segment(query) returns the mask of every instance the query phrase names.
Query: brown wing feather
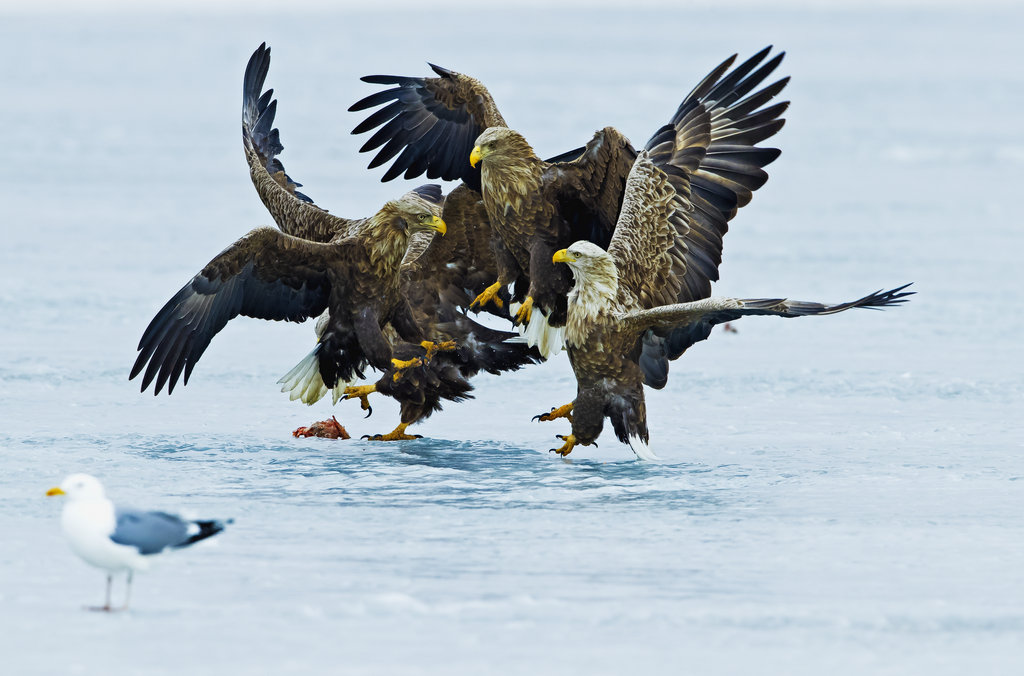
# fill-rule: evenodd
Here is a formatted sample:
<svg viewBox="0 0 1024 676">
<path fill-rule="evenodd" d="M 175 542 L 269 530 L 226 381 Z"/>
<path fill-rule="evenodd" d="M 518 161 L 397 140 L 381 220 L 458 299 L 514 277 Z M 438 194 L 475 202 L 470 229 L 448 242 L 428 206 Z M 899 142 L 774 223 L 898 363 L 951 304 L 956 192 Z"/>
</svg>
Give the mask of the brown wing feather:
<svg viewBox="0 0 1024 676">
<path fill-rule="evenodd" d="M 877 291 L 853 301 L 831 305 L 814 302 L 794 301 L 783 299 L 755 299 L 709 298 L 691 302 L 664 306 L 624 314 L 619 318 L 621 327 L 638 335 L 649 329 L 672 329 L 666 351 L 669 359 L 676 359 L 693 344 L 706 339 L 715 325 L 736 320 L 748 315 L 768 315 L 788 318 L 834 314 L 854 308 L 880 309 L 905 303 L 914 292 L 906 291 L 909 284 L 886 291 Z"/>
<path fill-rule="evenodd" d="M 278 129 L 273 127 L 277 104 L 276 99 L 272 99 L 273 89 L 262 92 L 270 63 L 270 48 L 264 43 L 252 54 L 246 68 L 243 83 L 242 129 L 243 147 L 253 183 L 261 199 L 280 229 L 286 233 L 314 241 L 327 242 L 337 234 L 348 229 L 351 221 L 333 215 L 313 203 L 312 199 L 296 189 L 302 186 L 288 175 L 278 157 L 283 150 Z"/>
<path fill-rule="evenodd" d="M 784 52 L 766 60 L 772 48 L 767 47 L 731 70 L 736 54 L 718 65 L 686 96 L 670 122 L 655 133 L 646 147 L 653 150 L 675 134 L 677 127 L 699 106 L 705 106 L 710 116 L 710 138 L 705 152 L 698 165 L 689 172 L 690 200 L 694 207 L 690 219 L 690 229 L 686 236 L 686 268 L 678 301 L 683 302 L 710 296 L 711 282 L 719 279 L 718 268 L 722 259 L 722 240 L 738 208 L 748 203 L 753 193 L 767 181 L 768 175 L 763 168 L 779 156 L 780 151 L 774 148 L 762 148 L 755 145 L 775 134 L 785 123 L 780 117 L 788 106 L 788 102 L 763 107 L 784 89 L 789 80 L 785 77 L 750 94 L 769 77 L 783 60 Z M 673 179 L 673 171 L 655 159 L 655 164 L 666 170 Z"/>
<path fill-rule="evenodd" d="M 569 162 L 550 164 L 545 172 L 545 182 L 552 186 L 550 190 L 556 199 L 560 215 L 572 232 L 570 241 L 588 240 L 604 248 L 608 247 L 618 219 L 627 180 L 637 154 L 627 138 L 615 128 L 608 127 L 597 132 L 579 157 Z"/>
<path fill-rule="evenodd" d="M 497 275 L 497 267 L 490 245 L 490 226 L 480 194 L 464 184 L 457 187 L 445 197 L 441 216 L 447 225 L 447 232 L 443 237 L 435 236 L 418 240 L 414 236 L 402 267 L 403 288 L 426 287 L 431 294 L 465 310 L 469 304 Z M 489 303 L 484 310 L 507 318 L 507 304 L 500 309 Z"/>
<path fill-rule="evenodd" d="M 250 232 L 223 251 L 164 305 L 147 327 L 138 346 L 139 354 L 129 377 L 136 377 L 148 363 L 142 382 L 142 391 L 156 378 L 155 395 L 167 382 L 170 394 L 182 372 L 187 385 L 190 373 L 212 339 L 231 319 L 239 315 L 272 320 L 300 321 L 317 316 L 327 308 L 331 289 L 330 265 L 344 255 L 341 245 L 313 243 L 284 234 L 272 228 L 260 228 Z"/>
<path fill-rule="evenodd" d="M 685 232 L 685 216 L 677 213 L 679 206 L 677 192 L 664 172 L 653 165 L 648 154 L 645 150 L 638 157 L 629 175 L 621 210 L 608 250 L 618 269 L 620 297 L 627 307 L 649 307 L 671 303 L 679 290 L 679 281 L 673 268 L 683 260 L 680 255 L 673 256 L 678 226 Z"/>
<path fill-rule="evenodd" d="M 386 182 L 403 174 L 408 180 L 426 172 L 427 178 L 460 179 L 475 190 L 480 191 L 480 171 L 470 166 L 468 159 L 477 136 L 489 127 L 505 127 L 505 122 L 488 90 L 474 78 L 430 64 L 438 77 L 411 77 L 384 75 L 364 76 L 362 80 L 371 84 L 398 85 L 393 88 L 371 94 L 352 105 L 349 111 L 359 111 L 383 105 L 354 128 L 353 133 L 358 134 L 380 127 L 359 151 L 367 152 L 381 148 L 370 162 L 369 168 L 380 166 L 395 158 L 381 180 Z"/>
</svg>

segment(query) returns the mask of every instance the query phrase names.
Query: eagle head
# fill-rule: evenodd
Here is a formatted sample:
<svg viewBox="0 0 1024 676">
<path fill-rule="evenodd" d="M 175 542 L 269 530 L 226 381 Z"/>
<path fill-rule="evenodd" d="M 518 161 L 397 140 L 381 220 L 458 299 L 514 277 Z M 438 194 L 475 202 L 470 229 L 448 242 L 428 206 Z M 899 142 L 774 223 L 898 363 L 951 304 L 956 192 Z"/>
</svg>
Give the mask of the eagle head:
<svg viewBox="0 0 1024 676">
<path fill-rule="evenodd" d="M 582 300 L 609 303 L 615 300 L 618 289 L 618 271 L 614 260 L 608 252 L 592 242 L 582 240 L 574 243 L 568 247 L 555 252 L 551 260 L 556 263 L 564 263 L 568 265 L 575 279 L 575 285 L 570 295 Z"/>
<path fill-rule="evenodd" d="M 431 190 L 439 186 L 421 186 L 395 200 L 388 202 L 381 210 L 382 219 L 392 230 L 407 236 L 420 232 L 435 231 L 443 235 L 447 232 L 446 224 L 440 217 L 442 205 L 439 190 Z"/>
<path fill-rule="evenodd" d="M 534 151 L 522 135 L 515 131 L 506 127 L 492 127 L 487 129 L 476 139 L 475 146 L 470 155 L 470 165 L 475 168 L 479 162 L 486 160 L 492 165 L 496 163 L 505 164 L 512 160 L 535 157 Z"/>
</svg>

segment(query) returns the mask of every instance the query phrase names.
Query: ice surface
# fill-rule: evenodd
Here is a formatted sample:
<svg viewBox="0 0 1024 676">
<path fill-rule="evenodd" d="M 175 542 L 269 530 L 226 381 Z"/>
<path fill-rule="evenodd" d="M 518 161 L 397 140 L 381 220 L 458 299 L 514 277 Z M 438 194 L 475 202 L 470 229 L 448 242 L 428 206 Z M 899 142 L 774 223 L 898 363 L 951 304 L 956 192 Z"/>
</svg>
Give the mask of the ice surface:
<svg viewBox="0 0 1024 676">
<path fill-rule="evenodd" d="M 651 673 L 924 674 L 1013 673 L 1024 659 L 1024 369 L 1019 181 L 1024 172 L 1024 49 L 1021 10 L 698 10 L 432 11 L 322 13 L 5 16 L 0 24 L 2 103 L 0 325 L 0 651 L 4 674 L 600 674 Z M 319 203 L 342 215 L 365 215 L 406 187 L 365 171 L 347 105 L 372 90 L 356 78 L 369 73 L 425 74 L 427 60 L 483 78 L 507 117 L 544 156 L 563 152 L 611 123 L 642 144 L 704 72 L 734 50 L 746 55 L 771 42 L 786 50 L 792 105 L 769 182 L 732 224 L 717 293 L 839 301 L 913 280 L 918 294 L 905 308 L 793 321 L 745 318 L 735 334 L 718 333 L 674 364 L 668 388 L 648 395 L 652 448 L 664 462 L 640 463 L 609 434 L 564 462 L 547 453 L 566 423 L 530 423 L 530 416 L 571 400 L 574 386 L 565 357 L 514 375 L 479 379 L 476 399 L 435 416 L 416 430 L 430 438 L 396 445 L 291 439 L 289 430 L 335 413 L 354 435 L 391 430 L 398 408 L 380 399 L 367 421 L 352 402 L 308 408 L 288 401 L 275 383 L 312 344 L 312 327 L 236 319 L 214 341 L 186 387 L 156 398 L 126 380 L 139 336 L 156 310 L 213 255 L 246 231 L 269 221 L 247 178 L 239 135 L 241 77 L 247 57 L 263 39 L 274 48 L 271 72 L 288 170 Z M 73 470 L 98 474 L 115 500 L 236 520 L 214 542 L 175 554 L 135 582 L 135 611 L 108 617 L 79 610 L 101 599 L 103 576 L 75 559 L 59 536 L 58 503 L 42 493 Z"/>
</svg>

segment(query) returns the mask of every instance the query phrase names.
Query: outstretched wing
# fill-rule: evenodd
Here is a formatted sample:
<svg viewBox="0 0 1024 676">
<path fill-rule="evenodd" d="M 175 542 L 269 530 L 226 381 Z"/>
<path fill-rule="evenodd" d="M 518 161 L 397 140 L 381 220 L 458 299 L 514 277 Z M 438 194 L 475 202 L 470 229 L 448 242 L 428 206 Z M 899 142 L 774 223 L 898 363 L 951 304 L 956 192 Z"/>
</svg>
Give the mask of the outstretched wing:
<svg viewBox="0 0 1024 676">
<path fill-rule="evenodd" d="M 349 111 L 359 111 L 382 106 L 357 125 L 352 133 L 359 134 L 380 127 L 362 147 L 359 152 L 379 150 L 368 166 L 373 169 L 397 157 L 382 177 L 382 181 L 389 181 L 404 173 L 407 179 L 426 173 L 427 178 L 460 179 L 475 190 L 480 191 L 480 170 L 471 168 L 468 159 L 476 139 L 486 128 L 507 126 L 489 92 L 481 83 L 473 78 L 429 63 L 438 77 L 410 77 L 386 75 L 372 75 L 361 78 L 364 82 L 397 86 L 370 95 L 350 106 Z"/>
<path fill-rule="evenodd" d="M 622 206 L 608 250 L 615 263 L 618 273 L 620 299 L 627 308 L 645 308 L 673 303 L 679 288 L 679 282 L 673 267 L 684 265 L 681 255 L 672 249 L 678 233 L 686 233 L 685 212 L 681 211 L 677 194 L 664 172 L 653 165 L 647 151 L 642 151 L 635 162 L 627 180 Z"/>
<path fill-rule="evenodd" d="M 262 201 L 281 230 L 289 234 L 324 243 L 347 228 L 350 221 L 332 215 L 313 203 L 312 199 L 296 189 L 302 186 L 287 174 L 278 156 L 283 150 L 279 132 L 274 126 L 277 102 L 273 97 L 273 89 L 262 92 L 270 64 L 270 49 L 264 42 L 251 56 L 246 68 L 243 85 L 242 128 L 243 145 L 252 180 Z"/>
<path fill-rule="evenodd" d="M 139 352 L 129 378 L 135 378 L 148 363 L 142 382 L 143 391 L 156 379 L 154 394 L 158 394 L 166 382 L 170 394 L 183 371 L 186 385 L 192 370 L 214 336 L 233 318 L 239 315 L 272 320 L 302 321 L 318 315 L 327 308 L 331 286 L 328 268 L 341 252 L 340 245 L 314 243 L 287 235 L 271 228 L 259 228 L 251 232 L 223 251 L 164 305 L 147 327 L 138 346 Z"/>
<path fill-rule="evenodd" d="M 715 325 L 736 320 L 747 315 L 770 315 L 790 318 L 797 317 L 835 314 L 853 308 L 879 309 L 904 303 L 915 292 L 905 291 L 909 284 L 887 291 L 878 291 L 853 301 L 834 305 L 782 299 L 754 299 L 710 298 L 627 313 L 618 316 L 623 328 L 639 334 L 650 329 L 672 329 L 665 349 L 668 359 L 676 359 L 693 344 L 706 339 Z"/>
<path fill-rule="evenodd" d="M 699 103 L 680 121 L 671 137 L 641 152 L 629 173 L 619 216 L 608 250 L 618 267 L 620 289 L 631 294 L 632 298 L 625 299 L 628 307 L 648 308 L 676 302 L 686 273 L 688 252 L 686 238 L 690 230 L 690 218 L 693 211 L 689 178 L 703 160 L 710 138 L 710 117 Z"/>
<path fill-rule="evenodd" d="M 709 73 L 684 99 L 671 120 L 651 137 L 646 146 L 651 151 L 673 139 L 682 125 L 699 105 L 706 108 L 710 116 L 710 141 L 698 165 L 688 175 L 690 200 L 694 207 L 690 220 L 690 229 L 684 238 L 686 245 L 686 270 L 678 301 L 683 302 L 709 297 L 712 281 L 719 279 L 718 270 L 722 256 L 722 240 L 737 210 L 749 202 L 753 193 L 767 181 L 768 175 L 763 168 L 779 156 L 780 150 L 773 148 L 760 148 L 756 144 L 774 135 L 785 124 L 781 116 L 789 104 L 784 102 L 765 107 L 788 83 L 789 77 L 783 78 L 751 94 L 778 67 L 785 53 L 780 53 L 764 63 L 771 50 L 770 45 L 730 71 L 737 55 L 728 58 Z M 655 164 L 666 171 L 674 182 L 677 177 L 674 159 L 664 162 L 655 158 Z"/>
</svg>

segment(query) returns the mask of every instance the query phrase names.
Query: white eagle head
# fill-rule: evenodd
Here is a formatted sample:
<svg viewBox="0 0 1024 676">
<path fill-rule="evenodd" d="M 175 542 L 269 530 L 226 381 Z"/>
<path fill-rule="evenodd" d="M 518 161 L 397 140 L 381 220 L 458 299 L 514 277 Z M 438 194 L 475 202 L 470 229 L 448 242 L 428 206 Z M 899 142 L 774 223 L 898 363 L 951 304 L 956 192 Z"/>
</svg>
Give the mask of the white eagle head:
<svg viewBox="0 0 1024 676">
<path fill-rule="evenodd" d="M 611 255 L 599 246 L 589 241 L 577 241 L 568 247 L 554 253 L 552 261 L 556 263 L 563 263 L 568 265 L 575 279 L 575 285 L 570 294 L 570 301 L 594 305 L 602 308 L 615 301 L 619 284 L 617 267 Z"/>
</svg>

